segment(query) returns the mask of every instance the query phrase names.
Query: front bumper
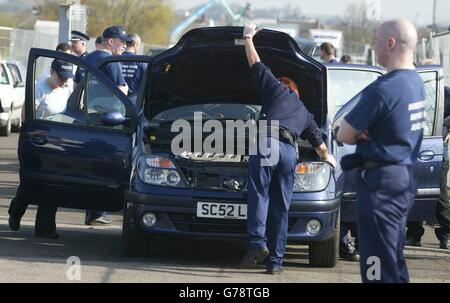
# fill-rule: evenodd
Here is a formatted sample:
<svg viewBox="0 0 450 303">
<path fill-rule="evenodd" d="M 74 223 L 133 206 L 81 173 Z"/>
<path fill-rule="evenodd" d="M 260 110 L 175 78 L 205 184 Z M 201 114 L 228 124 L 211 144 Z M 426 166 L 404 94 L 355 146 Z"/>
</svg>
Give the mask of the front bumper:
<svg viewBox="0 0 450 303">
<path fill-rule="evenodd" d="M 197 201 L 209 201 L 242 204 L 246 204 L 246 201 L 240 200 L 235 201 L 215 199 L 214 198 L 208 199 L 183 196 L 176 196 L 145 194 L 129 191 L 125 193 L 126 203 L 133 203 L 135 227 L 149 234 L 156 235 L 208 238 L 223 238 L 246 239 L 246 232 L 247 220 L 240 220 L 197 218 Z M 288 242 L 303 243 L 317 241 L 322 241 L 331 238 L 336 230 L 340 204 L 339 198 L 334 200 L 320 201 L 292 201 L 289 213 Z M 156 214 L 157 218 L 157 222 L 155 226 L 151 228 L 144 226 L 141 222 L 142 215 L 147 212 L 152 212 Z M 306 228 L 307 223 L 312 219 L 320 220 L 322 227 L 321 231 L 316 235 L 309 234 Z"/>
</svg>

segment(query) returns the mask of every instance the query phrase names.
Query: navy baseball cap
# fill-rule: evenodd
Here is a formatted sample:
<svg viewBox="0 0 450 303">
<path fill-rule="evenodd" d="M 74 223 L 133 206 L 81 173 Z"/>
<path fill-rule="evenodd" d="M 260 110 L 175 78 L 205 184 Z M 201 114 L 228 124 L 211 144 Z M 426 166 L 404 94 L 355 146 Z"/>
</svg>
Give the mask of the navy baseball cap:
<svg viewBox="0 0 450 303">
<path fill-rule="evenodd" d="M 87 35 L 79 31 L 73 30 L 71 32 L 71 41 L 83 41 L 88 42 L 90 39 L 91 38 Z"/>
<path fill-rule="evenodd" d="M 105 38 L 118 38 L 126 42 L 131 42 L 132 40 L 127 34 L 123 26 L 111 26 L 104 30 L 102 37 Z"/>
<path fill-rule="evenodd" d="M 63 79 L 74 78 L 74 72 L 73 64 L 72 64 L 58 59 L 54 59 L 51 65 L 51 69 L 55 71 L 59 77 Z"/>
</svg>

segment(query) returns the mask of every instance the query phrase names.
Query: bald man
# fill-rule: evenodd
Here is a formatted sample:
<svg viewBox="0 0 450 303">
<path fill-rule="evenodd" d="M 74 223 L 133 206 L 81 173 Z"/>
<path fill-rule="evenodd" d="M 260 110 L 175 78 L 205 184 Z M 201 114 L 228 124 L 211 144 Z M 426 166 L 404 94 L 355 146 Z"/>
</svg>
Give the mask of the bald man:
<svg viewBox="0 0 450 303">
<path fill-rule="evenodd" d="M 379 64 L 386 68 L 387 74 L 383 76 L 363 90 L 360 101 L 344 119 L 337 134 L 337 140 L 344 143 L 357 146 L 353 159 L 359 159 L 359 167 L 357 196 L 359 245 L 360 251 L 360 265 L 363 282 L 409 282 L 409 276 L 403 252 L 407 216 L 414 202 L 416 188 L 412 173 L 412 167 L 415 163 L 422 139 L 425 122 L 425 92 L 422 78 L 416 73 L 413 61 L 413 54 L 417 41 L 417 32 L 412 23 L 406 20 L 393 20 L 382 24 L 376 34 L 375 50 Z M 343 168 L 348 157 L 341 162 Z"/>
</svg>

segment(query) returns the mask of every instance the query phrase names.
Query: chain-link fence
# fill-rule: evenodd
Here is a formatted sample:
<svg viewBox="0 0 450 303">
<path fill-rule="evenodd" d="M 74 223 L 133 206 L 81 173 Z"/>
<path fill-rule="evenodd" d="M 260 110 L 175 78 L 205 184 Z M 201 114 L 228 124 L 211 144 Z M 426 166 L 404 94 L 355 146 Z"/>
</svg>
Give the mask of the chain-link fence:
<svg viewBox="0 0 450 303">
<path fill-rule="evenodd" d="M 4 35 L 4 40 L 0 40 L 0 41 L 4 41 L 5 48 L 0 49 L 6 53 L 1 55 L 5 58 L 8 58 L 16 60 L 20 62 L 25 66 L 27 65 L 29 53 L 31 47 L 49 49 L 54 50 L 58 43 L 58 33 L 59 27 L 58 22 L 48 21 L 38 21 L 34 30 L 15 29 L 11 29 L 8 35 L 3 34 L 0 30 L 0 36 Z M 37 66 L 37 70 L 41 72 L 47 68 L 47 66 Z"/>
</svg>

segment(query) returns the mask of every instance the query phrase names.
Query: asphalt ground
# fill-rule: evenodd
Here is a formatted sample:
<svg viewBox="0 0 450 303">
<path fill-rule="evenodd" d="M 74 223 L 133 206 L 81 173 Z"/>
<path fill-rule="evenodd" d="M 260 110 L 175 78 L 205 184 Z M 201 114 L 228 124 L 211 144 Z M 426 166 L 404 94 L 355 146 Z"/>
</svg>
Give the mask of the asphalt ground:
<svg viewBox="0 0 450 303">
<path fill-rule="evenodd" d="M 122 218 L 120 213 L 110 214 L 114 223 L 109 227 L 90 227 L 84 225 L 84 211 L 59 208 L 57 215 L 57 227 L 61 238 L 57 240 L 42 240 L 34 237 L 35 206 L 30 206 L 23 219 L 20 231 L 12 232 L 7 225 L 9 201 L 14 197 L 19 180 L 17 154 L 17 133 L 9 137 L 0 137 L 0 282 L 134 282 L 203 283 L 217 282 L 226 283 L 262 283 L 281 282 L 285 283 L 314 282 L 360 282 L 359 267 L 358 263 L 340 260 L 335 268 L 313 268 L 308 265 L 307 246 L 289 246 L 285 258 L 285 273 L 278 276 L 271 276 L 264 274 L 264 266 L 259 266 L 253 270 L 238 270 L 239 260 L 244 252 L 243 246 L 239 243 L 231 242 L 189 241 L 161 240 L 157 242 L 158 248 L 155 253 L 144 258 L 122 258 L 120 251 Z M 423 248 L 406 247 L 405 252 L 412 282 L 450 282 L 450 251 L 440 250 L 432 228 L 426 226 L 426 232 L 422 240 Z M 74 256 L 80 261 L 80 266 L 67 259 Z"/>
</svg>

